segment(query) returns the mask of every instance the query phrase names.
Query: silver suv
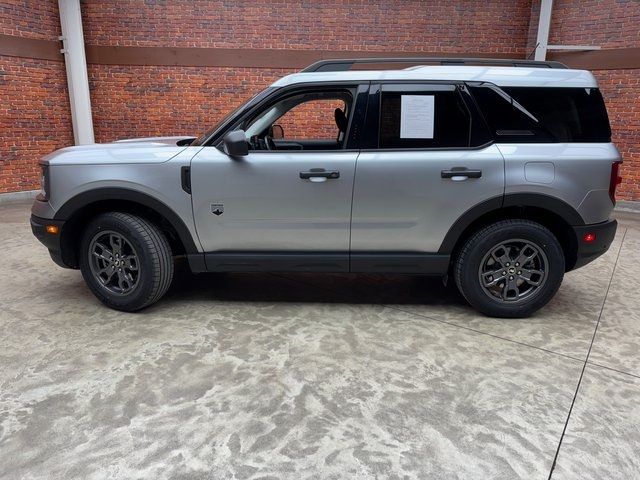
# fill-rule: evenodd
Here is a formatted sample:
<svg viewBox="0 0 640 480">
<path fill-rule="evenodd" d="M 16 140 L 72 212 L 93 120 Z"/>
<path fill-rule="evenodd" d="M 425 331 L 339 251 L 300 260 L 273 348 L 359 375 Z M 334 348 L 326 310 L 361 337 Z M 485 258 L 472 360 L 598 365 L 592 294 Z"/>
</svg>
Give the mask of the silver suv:
<svg viewBox="0 0 640 480">
<path fill-rule="evenodd" d="M 479 311 L 497 317 L 525 317 L 545 305 L 559 289 L 564 273 L 588 263 L 607 250 L 616 232 L 616 221 L 611 219 L 621 157 L 613 144 L 604 102 L 593 74 L 556 63 L 512 60 L 399 58 L 391 59 L 324 60 L 277 81 L 199 137 L 170 137 L 127 140 L 108 144 L 63 148 L 42 159 L 42 191 L 32 207 L 31 227 L 59 266 L 80 269 L 89 288 L 106 306 L 134 312 L 159 300 L 171 284 L 176 256 L 186 257 L 192 272 L 254 271 L 399 273 L 436 275 L 454 279 L 464 298 Z M 385 64 L 420 65 L 404 69 L 373 70 L 365 68 Z"/>
</svg>

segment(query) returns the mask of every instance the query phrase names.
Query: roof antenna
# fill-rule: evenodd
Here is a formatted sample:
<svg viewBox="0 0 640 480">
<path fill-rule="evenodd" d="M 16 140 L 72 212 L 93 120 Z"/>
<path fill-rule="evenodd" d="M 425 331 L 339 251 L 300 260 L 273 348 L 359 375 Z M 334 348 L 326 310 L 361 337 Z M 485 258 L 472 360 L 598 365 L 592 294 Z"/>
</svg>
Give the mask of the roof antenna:
<svg viewBox="0 0 640 480">
<path fill-rule="evenodd" d="M 531 57 L 535 52 L 540 44 L 540 42 L 537 42 L 532 51 L 527 55 L 525 59 L 528 60 L 531 58 Z"/>
</svg>

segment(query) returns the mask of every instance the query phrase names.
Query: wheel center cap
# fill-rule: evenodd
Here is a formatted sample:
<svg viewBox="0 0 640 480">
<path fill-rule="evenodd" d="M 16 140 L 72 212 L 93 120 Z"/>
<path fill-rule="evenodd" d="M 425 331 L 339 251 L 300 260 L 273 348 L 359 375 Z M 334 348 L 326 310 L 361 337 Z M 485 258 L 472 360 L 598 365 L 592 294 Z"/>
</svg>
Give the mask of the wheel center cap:
<svg viewBox="0 0 640 480">
<path fill-rule="evenodd" d="M 511 274 L 515 273 L 515 268 L 509 268 L 509 273 L 513 273 Z"/>
</svg>

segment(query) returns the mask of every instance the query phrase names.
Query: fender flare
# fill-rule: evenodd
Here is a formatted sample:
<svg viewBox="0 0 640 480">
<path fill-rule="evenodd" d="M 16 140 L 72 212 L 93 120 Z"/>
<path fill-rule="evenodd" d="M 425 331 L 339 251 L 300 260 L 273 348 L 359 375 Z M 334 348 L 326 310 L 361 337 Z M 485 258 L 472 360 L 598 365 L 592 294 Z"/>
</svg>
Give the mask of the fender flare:
<svg viewBox="0 0 640 480">
<path fill-rule="evenodd" d="M 80 210 L 89 205 L 97 202 L 110 200 L 127 201 L 139 204 L 153 210 L 166 219 L 173 227 L 177 233 L 184 247 L 187 254 L 194 254 L 199 253 L 195 242 L 189 230 L 179 215 L 164 203 L 150 195 L 142 192 L 125 188 L 113 187 L 107 187 L 83 192 L 66 201 L 58 210 L 54 216 L 54 220 L 67 220 Z"/>
<path fill-rule="evenodd" d="M 568 225 L 577 226 L 585 225 L 584 220 L 576 209 L 564 201 L 556 197 L 540 193 L 512 193 L 504 195 L 503 207 L 519 206 L 528 207 L 536 207 L 551 211 L 563 219 Z"/>
<path fill-rule="evenodd" d="M 569 226 L 578 226 L 585 225 L 584 220 L 577 210 L 563 200 L 542 193 L 513 193 L 494 197 L 473 206 L 459 217 L 450 228 L 445 236 L 438 252 L 442 254 L 451 254 L 461 235 L 472 223 L 484 215 L 509 207 L 535 207 L 547 210 L 555 214 L 564 220 Z"/>
</svg>

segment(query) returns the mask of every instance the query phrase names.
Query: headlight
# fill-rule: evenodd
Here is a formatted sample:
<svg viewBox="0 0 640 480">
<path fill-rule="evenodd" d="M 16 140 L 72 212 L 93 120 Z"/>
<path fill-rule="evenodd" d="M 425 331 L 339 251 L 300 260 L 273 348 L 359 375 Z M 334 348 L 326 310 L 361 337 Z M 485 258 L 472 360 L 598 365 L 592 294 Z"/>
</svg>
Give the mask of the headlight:
<svg viewBox="0 0 640 480">
<path fill-rule="evenodd" d="M 49 167 L 46 165 L 41 165 L 42 172 L 41 173 L 41 190 L 37 198 L 38 200 L 43 201 L 48 201 L 49 197 L 50 190 L 49 173 Z"/>
</svg>

